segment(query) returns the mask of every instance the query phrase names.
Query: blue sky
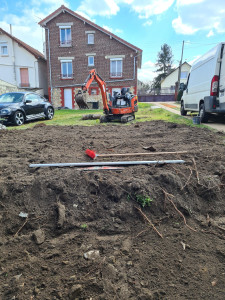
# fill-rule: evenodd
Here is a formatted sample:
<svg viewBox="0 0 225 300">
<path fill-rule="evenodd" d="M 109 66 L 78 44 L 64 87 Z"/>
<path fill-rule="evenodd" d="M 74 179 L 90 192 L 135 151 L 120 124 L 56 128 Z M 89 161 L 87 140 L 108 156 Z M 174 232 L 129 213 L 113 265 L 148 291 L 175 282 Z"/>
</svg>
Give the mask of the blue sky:
<svg viewBox="0 0 225 300">
<path fill-rule="evenodd" d="M 137 46 L 143 50 L 142 68 L 138 74 L 139 79 L 146 82 L 151 81 L 156 74 L 154 71 L 157 54 L 162 44 L 166 43 L 171 46 L 174 57 L 174 66 L 178 66 L 181 57 L 182 41 L 185 41 L 183 61 L 185 60 L 190 63 L 218 43 L 225 40 L 225 6 L 223 0 L 112 0 L 67 0 L 63 1 L 55 0 L 34 0 L 26 1 L 0 0 L 0 27 L 9 32 L 9 24 L 12 24 L 13 35 L 17 37 L 42 52 L 43 37 L 44 39 L 43 31 L 37 23 L 63 4 L 72 10 L 80 14 L 131 43 Z"/>
</svg>

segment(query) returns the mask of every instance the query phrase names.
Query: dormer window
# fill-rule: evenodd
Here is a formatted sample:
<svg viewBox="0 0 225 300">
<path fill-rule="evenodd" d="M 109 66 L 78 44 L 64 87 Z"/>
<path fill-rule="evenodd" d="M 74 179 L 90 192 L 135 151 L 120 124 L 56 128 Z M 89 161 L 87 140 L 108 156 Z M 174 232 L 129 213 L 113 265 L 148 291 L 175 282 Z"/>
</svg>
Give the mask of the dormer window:
<svg viewBox="0 0 225 300">
<path fill-rule="evenodd" d="M 7 43 L 0 43 L 0 55 L 3 56 L 8 56 L 8 47 Z"/>
<path fill-rule="evenodd" d="M 60 26 L 60 46 L 65 47 L 70 47 L 71 45 L 72 40 L 71 33 L 71 26 Z"/>
</svg>

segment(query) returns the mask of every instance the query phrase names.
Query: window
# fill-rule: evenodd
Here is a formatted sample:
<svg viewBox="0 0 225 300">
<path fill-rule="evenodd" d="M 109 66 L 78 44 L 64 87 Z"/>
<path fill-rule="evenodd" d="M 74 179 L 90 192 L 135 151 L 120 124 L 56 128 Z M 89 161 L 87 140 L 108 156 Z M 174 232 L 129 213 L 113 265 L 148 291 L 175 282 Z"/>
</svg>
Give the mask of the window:
<svg viewBox="0 0 225 300">
<path fill-rule="evenodd" d="M 0 43 L 0 54 L 3 56 L 7 56 L 8 54 L 8 48 L 7 43 Z"/>
<path fill-rule="evenodd" d="M 187 71 L 183 71 L 182 73 L 181 71 L 181 75 L 180 79 L 187 79 L 188 75 L 188 72 Z"/>
<path fill-rule="evenodd" d="M 110 77 L 122 77 L 122 59 L 117 58 L 115 59 L 111 59 L 110 62 Z"/>
<path fill-rule="evenodd" d="M 71 27 L 62 26 L 61 28 L 60 26 L 60 46 L 66 47 L 71 46 L 71 39 L 72 41 L 71 34 Z"/>
<path fill-rule="evenodd" d="M 67 60 L 63 61 L 61 61 L 61 77 L 62 79 L 73 78 L 73 76 L 72 61 L 70 60 L 65 61 Z"/>
<path fill-rule="evenodd" d="M 25 100 L 29 100 L 33 102 L 31 103 L 35 103 L 39 101 L 39 96 L 35 94 L 28 94 L 27 96 L 26 94 Z"/>
<path fill-rule="evenodd" d="M 93 33 L 89 33 L 88 36 L 88 44 L 94 44 L 94 34 Z"/>
<path fill-rule="evenodd" d="M 88 66 L 94 66 L 94 56 L 88 56 Z"/>
<path fill-rule="evenodd" d="M 94 87 L 91 87 L 89 91 L 89 94 L 92 95 L 98 95 L 98 88 Z"/>
</svg>

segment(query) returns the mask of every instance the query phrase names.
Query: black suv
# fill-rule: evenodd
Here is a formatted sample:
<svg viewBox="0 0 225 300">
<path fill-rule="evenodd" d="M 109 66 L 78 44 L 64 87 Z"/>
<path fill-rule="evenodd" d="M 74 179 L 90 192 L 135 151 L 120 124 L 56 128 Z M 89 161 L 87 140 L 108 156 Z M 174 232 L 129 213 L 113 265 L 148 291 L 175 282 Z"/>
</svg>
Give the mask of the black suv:
<svg viewBox="0 0 225 300">
<path fill-rule="evenodd" d="M 22 125 L 26 121 L 44 118 L 48 120 L 52 119 L 54 115 L 54 109 L 50 102 L 40 95 L 36 93 L 30 92 L 14 92 L 10 93 L 5 93 L 0 96 L 0 119 L 5 123 L 12 123 L 18 126 Z"/>
</svg>

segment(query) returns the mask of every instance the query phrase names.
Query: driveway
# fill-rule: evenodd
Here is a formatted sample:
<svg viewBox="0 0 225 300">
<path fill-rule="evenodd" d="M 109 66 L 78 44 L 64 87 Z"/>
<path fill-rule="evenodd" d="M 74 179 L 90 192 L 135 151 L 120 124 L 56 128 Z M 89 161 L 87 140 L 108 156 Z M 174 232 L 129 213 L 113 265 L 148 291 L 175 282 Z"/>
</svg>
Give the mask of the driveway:
<svg viewBox="0 0 225 300">
<path fill-rule="evenodd" d="M 219 131 L 225 132 L 225 117 L 216 116 L 212 116 L 209 121 L 208 123 L 204 123 L 204 125 L 205 125 Z M 173 113 L 180 115 L 180 111 L 176 109 L 180 107 L 178 104 L 177 104 L 169 102 L 161 103 L 152 102 L 151 104 L 158 106 Z M 191 119 L 191 116 L 186 115 L 185 118 Z"/>
</svg>

